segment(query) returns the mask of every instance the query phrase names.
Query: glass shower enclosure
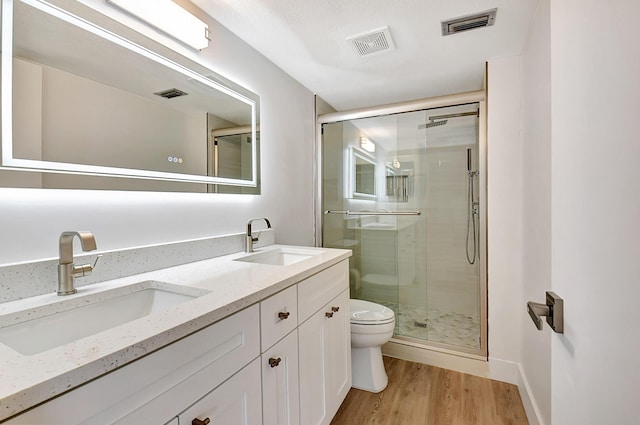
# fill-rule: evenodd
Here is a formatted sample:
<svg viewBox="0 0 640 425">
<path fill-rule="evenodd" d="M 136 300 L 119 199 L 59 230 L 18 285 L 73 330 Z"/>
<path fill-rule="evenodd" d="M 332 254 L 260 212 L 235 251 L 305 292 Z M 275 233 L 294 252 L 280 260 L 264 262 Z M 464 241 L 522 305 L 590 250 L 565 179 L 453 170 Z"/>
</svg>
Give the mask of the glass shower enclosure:
<svg viewBox="0 0 640 425">
<path fill-rule="evenodd" d="M 395 340 L 483 356 L 486 355 L 486 286 L 483 183 L 484 152 L 480 143 L 480 126 L 481 101 L 407 112 L 323 122 L 321 133 L 321 178 L 322 246 L 352 249 L 353 255 L 350 260 L 350 297 L 380 303 L 394 310 L 396 317 Z"/>
</svg>

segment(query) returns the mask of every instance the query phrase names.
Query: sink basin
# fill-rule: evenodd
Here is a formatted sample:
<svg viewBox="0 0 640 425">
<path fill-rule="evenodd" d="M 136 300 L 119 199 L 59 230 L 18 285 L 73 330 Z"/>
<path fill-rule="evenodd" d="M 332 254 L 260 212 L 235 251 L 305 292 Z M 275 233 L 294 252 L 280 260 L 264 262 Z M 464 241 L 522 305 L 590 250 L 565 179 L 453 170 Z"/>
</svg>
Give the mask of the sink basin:
<svg viewBox="0 0 640 425">
<path fill-rule="evenodd" d="M 314 250 L 294 248 L 277 248 L 263 251 L 262 251 L 239 258 L 235 259 L 235 261 L 239 261 L 263 264 L 284 266 L 293 264 L 313 257 L 322 253 L 322 250 Z"/>
<path fill-rule="evenodd" d="M 153 281 L 146 281 L 119 288 L 75 296 L 39 307 L 13 313 L 2 319 L 3 324 L 9 322 L 14 324 L 0 328 L 0 343 L 24 355 L 34 355 L 48 350 L 132 321 L 191 300 L 209 291 Z"/>
</svg>

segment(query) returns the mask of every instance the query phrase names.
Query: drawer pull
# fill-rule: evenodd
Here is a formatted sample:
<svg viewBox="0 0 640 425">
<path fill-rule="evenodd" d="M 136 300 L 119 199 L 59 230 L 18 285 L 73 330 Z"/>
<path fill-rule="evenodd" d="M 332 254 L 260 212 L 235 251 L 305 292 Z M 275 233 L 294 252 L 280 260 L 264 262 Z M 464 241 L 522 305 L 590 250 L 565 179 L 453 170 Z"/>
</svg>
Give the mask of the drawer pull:
<svg viewBox="0 0 640 425">
<path fill-rule="evenodd" d="M 325 315 L 328 318 L 332 318 L 334 314 L 334 312 L 326 312 Z"/>
<path fill-rule="evenodd" d="M 278 314 L 278 318 L 281 320 L 285 320 L 289 318 L 290 314 L 290 312 L 279 312 Z"/>
<path fill-rule="evenodd" d="M 280 357 L 276 358 L 271 357 L 273 358 L 269 358 L 268 363 L 269 361 L 269 365 L 273 368 L 276 367 L 280 364 L 281 360 L 282 359 Z"/>
<path fill-rule="evenodd" d="M 340 308 L 338 307 L 334 307 L 336 306 L 332 307 L 331 306 L 331 310 L 334 312 L 338 312 Z"/>
<path fill-rule="evenodd" d="M 192 425 L 207 425 L 210 423 L 210 419 L 208 417 L 203 420 L 197 419 L 197 418 L 192 420 Z"/>
</svg>

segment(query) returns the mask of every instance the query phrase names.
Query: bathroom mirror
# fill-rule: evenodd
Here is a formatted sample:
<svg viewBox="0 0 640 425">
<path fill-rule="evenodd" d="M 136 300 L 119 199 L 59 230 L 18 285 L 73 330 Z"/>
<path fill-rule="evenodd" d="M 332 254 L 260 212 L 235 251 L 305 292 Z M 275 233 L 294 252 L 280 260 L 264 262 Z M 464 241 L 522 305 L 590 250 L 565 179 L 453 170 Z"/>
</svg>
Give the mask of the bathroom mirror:
<svg viewBox="0 0 640 425">
<path fill-rule="evenodd" d="M 355 148 L 351 148 L 351 190 L 352 198 L 367 199 L 376 199 L 376 164 L 375 159 L 371 157 L 363 151 L 361 151 Z"/>
<path fill-rule="evenodd" d="M 257 95 L 232 83 L 199 64 L 76 2 L 66 2 L 68 11 L 41 0 L 4 0 L 2 14 L 2 169 L 0 173 L 0 185 L 58 188 L 181 191 L 237 193 L 259 193 L 259 135 L 258 130 L 259 104 Z"/>
</svg>

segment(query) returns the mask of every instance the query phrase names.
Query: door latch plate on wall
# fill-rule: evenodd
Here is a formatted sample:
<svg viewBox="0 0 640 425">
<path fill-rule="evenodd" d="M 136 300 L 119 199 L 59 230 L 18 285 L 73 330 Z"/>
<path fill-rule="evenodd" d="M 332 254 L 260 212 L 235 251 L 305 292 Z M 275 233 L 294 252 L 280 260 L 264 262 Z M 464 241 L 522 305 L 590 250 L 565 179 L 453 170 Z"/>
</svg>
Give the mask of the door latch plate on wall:
<svg viewBox="0 0 640 425">
<path fill-rule="evenodd" d="M 542 316 L 546 316 L 546 321 L 556 333 L 563 333 L 563 299 L 553 292 L 547 290 L 546 295 L 546 303 L 544 304 L 529 301 L 527 304 L 527 310 L 538 330 L 542 330 Z"/>
</svg>

